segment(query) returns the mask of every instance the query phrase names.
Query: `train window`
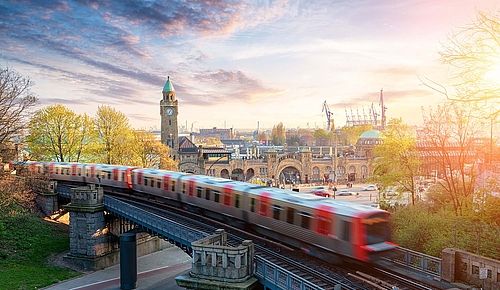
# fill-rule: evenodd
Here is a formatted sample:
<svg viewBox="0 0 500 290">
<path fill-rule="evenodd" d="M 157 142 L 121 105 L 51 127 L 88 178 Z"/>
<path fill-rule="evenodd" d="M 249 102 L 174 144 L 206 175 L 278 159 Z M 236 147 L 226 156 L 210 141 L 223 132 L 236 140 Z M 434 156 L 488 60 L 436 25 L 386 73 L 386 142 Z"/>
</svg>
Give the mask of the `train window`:
<svg viewBox="0 0 500 290">
<path fill-rule="evenodd" d="M 250 210 L 251 212 L 255 212 L 255 198 L 251 198 L 251 206 Z"/>
<path fill-rule="evenodd" d="M 290 207 L 288 207 L 287 210 L 287 223 L 293 224 L 294 223 L 295 209 Z"/>
<path fill-rule="evenodd" d="M 125 181 L 125 172 L 122 172 L 121 176 L 121 180 L 124 181 Z"/>
<path fill-rule="evenodd" d="M 198 187 L 197 188 L 197 197 L 200 198 L 202 197 L 202 188 Z"/>
<path fill-rule="evenodd" d="M 172 184 L 171 191 L 174 192 L 175 190 L 175 182 L 176 181 L 172 180 Z"/>
<path fill-rule="evenodd" d="M 305 212 L 301 212 L 301 227 L 307 229 L 309 229 L 310 225 L 311 214 Z"/>
<path fill-rule="evenodd" d="M 207 189 L 205 189 L 205 198 L 206 200 L 210 200 L 210 191 L 207 187 Z"/>
<path fill-rule="evenodd" d="M 342 233 L 340 238 L 345 241 L 350 241 L 350 233 L 351 223 L 347 221 L 344 221 L 342 222 L 343 226 Z"/>
<path fill-rule="evenodd" d="M 182 193 L 185 194 L 186 193 L 185 188 L 186 190 L 186 183 L 182 183 Z"/>
<path fill-rule="evenodd" d="M 238 208 L 240 207 L 240 198 L 239 194 L 236 194 L 235 192 L 235 207 Z"/>
<path fill-rule="evenodd" d="M 218 203 L 220 198 L 220 192 L 218 191 L 213 191 L 214 193 L 214 201 Z"/>
<path fill-rule="evenodd" d="M 81 176 L 81 168 L 78 168 L 77 170 L 78 176 Z"/>
<path fill-rule="evenodd" d="M 111 174 L 112 173 L 108 172 L 107 177 L 107 179 L 111 180 Z"/>
<path fill-rule="evenodd" d="M 278 205 L 274 205 L 273 208 L 273 218 L 277 220 L 280 220 L 280 215 L 282 208 L 282 207 Z"/>
<path fill-rule="evenodd" d="M 161 181 L 159 180 L 157 180 L 157 188 L 161 188 Z"/>
</svg>

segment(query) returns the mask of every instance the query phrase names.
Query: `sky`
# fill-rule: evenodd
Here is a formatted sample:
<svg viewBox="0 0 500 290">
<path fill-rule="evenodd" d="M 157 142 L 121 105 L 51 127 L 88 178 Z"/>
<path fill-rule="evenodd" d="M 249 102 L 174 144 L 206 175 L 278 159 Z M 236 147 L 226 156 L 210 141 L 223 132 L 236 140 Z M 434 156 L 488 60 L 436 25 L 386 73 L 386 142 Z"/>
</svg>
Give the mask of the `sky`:
<svg viewBox="0 0 500 290">
<path fill-rule="evenodd" d="M 439 53 L 453 33 L 475 20 L 478 11 L 488 12 L 499 11 L 500 5 L 498 1 L 449 0 L 367 1 L 320 0 L 288 1 L 284 0 L 224 1 L 207 0 L 193 1 L 84 1 L 0 1 L 0 66 L 11 68 L 34 80 L 33 90 L 39 97 L 39 108 L 56 103 L 65 105 L 76 112 L 94 115 L 99 105 L 110 105 L 126 114 L 134 128 L 157 130 L 160 126 L 160 109 L 161 91 L 168 75 L 174 85 L 179 103 L 179 124 L 191 128 L 232 127 L 241 129 L 270 128 L 281 121 L 288 128 L 325 128 L 326 118 L 322 111 L 323 101 L 327 101 L 337 127 L 345 124 L 347 112 L 367 112 L 373 102 L 376 108 L 382 88 L 388 118 L 400 118 L 410 124 L 421 124 L 422 109 L 444 101 L 444 97 L 425 86 L 421 80 L 430 79 L 445 85 L 449 85 L 449 69 L 439 61 Z"/>
</svg>

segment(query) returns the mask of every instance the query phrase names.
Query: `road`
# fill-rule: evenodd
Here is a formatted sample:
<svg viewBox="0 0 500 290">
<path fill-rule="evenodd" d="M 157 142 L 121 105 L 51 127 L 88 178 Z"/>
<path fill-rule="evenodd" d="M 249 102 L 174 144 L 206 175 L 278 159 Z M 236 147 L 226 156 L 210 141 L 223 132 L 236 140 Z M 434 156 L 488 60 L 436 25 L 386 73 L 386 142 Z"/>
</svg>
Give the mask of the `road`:
<svg viewBox="0 0 500 290">
<path fill-rule="evenodd" d="M 336 200 L 349 201 L 362 204 L 369 205 L 374 205 L 378 204 L 379 194 L 379 190 L 369 191 L 363 191 L 363 187 L 367 186 L 365 184 L 352 185 L 354 186 L 351 188 L 347 188 L 344 186 L 338 186 L 336 190 L 346 189 L 355 193 L 351 196 L 336 196 L 335 198 Z M 403 204 L 407 203 L 410 199 L 409 194 L 403 194 L 400 196 L 387 196 L 387 200 L 392 204 L 398 203 Z M 309 186 L 307 187 L 300 187 L 300 192 L 312 192 L 310 191 L 318 186 Z M 332 196 L 334 191 L 329 191 Z"/>
</svg>

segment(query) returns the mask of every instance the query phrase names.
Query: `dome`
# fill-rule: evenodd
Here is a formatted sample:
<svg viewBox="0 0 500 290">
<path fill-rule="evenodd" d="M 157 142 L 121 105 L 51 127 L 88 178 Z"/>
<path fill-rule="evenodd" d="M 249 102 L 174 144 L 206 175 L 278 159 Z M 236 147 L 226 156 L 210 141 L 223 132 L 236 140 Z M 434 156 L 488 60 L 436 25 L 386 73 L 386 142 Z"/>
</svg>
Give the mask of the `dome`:
<svg viewBox="0 0 500 290">
<path fill-rule="evenodd" d="M 381 138 L 380 133 L 380 131 L 376 130 L 369 130 L 364 132 L 360 135 L 359 139 L 379 139 Z"/>
</svg>

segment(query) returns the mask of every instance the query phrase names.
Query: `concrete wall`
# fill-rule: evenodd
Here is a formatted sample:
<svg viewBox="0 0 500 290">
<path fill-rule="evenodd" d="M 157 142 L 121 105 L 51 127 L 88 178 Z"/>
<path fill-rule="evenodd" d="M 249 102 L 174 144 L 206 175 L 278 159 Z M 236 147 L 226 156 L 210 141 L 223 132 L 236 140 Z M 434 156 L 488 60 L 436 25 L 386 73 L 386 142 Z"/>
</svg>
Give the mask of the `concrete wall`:
<svg viewBox="0 0 500 290">
<path fill-rule="evenodd" d="M 456 249 L 445 249 L 442 253 L 442 271 L 441 276 L 443 280 L 450 282 L 460 282 L 481 287 L 486 290 L 500 289 L 500 261 L 484 257 Z M 487 275 L 484 279 L 480 279 L 480 273 L 483 272 Z"/>
</svg>

